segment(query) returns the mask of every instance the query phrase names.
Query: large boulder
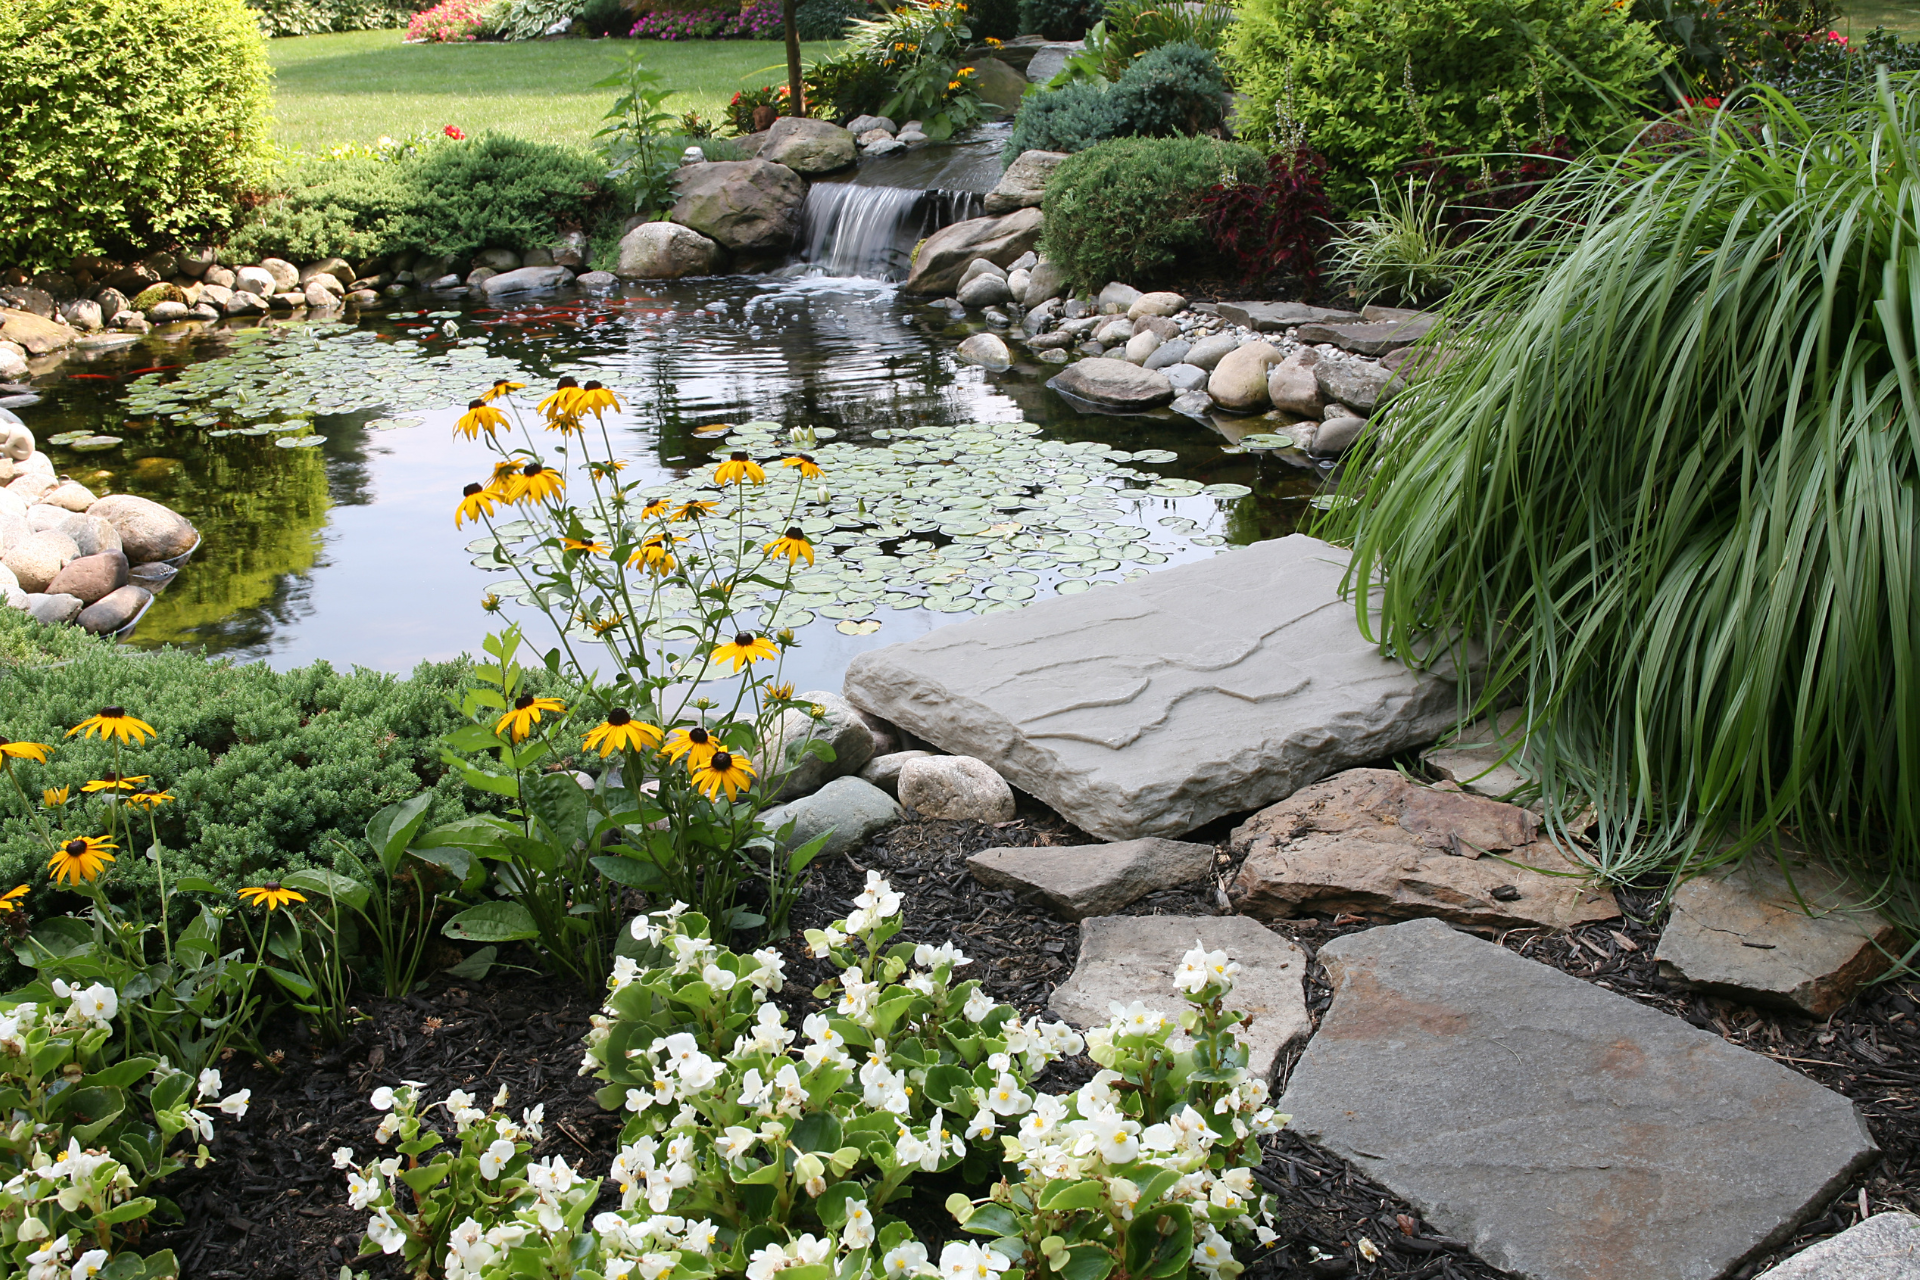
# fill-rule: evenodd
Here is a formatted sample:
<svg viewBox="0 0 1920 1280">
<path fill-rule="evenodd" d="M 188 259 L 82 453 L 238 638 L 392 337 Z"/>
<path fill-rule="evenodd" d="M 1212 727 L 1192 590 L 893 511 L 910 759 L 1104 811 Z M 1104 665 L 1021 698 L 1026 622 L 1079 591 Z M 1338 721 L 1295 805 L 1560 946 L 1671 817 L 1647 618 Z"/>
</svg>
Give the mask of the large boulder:
<svg viewBox="0 0 1920 1280">
<path fill-rule="evenodd" d="M 1323 401 L 1313 369 L 1319 358 L 1310 348 L 1297 351 L 1271 368 L 1268 375 L 1268 396 L 1274 408 L 1301 417 L 1315 418 L 1320 417 Z"/>
<path fill-rule="evenodd" d="M 768 130 L 765 144 L 759 154 L 761 160 L 782 165 L 801 175 L 831 172 L 855 164 L 857 153 L 856 137 L 852 132 L 826 121 L 808 118 L 782 117 Z"/>
<path fill-rule="evenodd" d="M 626 233 L 619 242 L 617 263 L 612 274 L 624 279 L 637 280 L 672 279 L 713 274 L 721 251 L 715 242 L 691 228 L 672 222 L 646 222 Z"/>
<path fill-rule="evenodd" d="M 75 330 L 64 323 L 39 316 L 27 311 L 0 307 L 0 340 L 16 343 L 32 356 L 44 355 L 71 345 L 78 335 Z"/>
<path fill-rule="evenodd" d="M 1096 357 L 1078 361 L 1068 366 L 1046 385 L 1096 407 L 1126 412 L 1145 411 L 1168 403 L 1176 392 L 1163 372 L 1146 369 L 1125 360 Z"/>
<path fill-rule="evenodd" d="M 799 693 L 798 700 L 820 710 L 818 718 L 802 707 L 783 711 L 771 727 L 765 753 L 770 773 L 790 770 L 774 799 L 783 801 L 814 792 L 834 778 L 858 773 L 874 755 L 874 738 L 859 713 L 838 694 L 826 690 Z M 825 760 L 804 745 L 816 740 L 829 747 L 834 757 Z"/>
<path fill-rule="evenodd" d="M 568 286 L 573 282 L 573 272 L 554 264 L 522 267 L 495 275 L 483 282 L 482 289 L 488 298 L 516 292 L 548 292 Z"/>
<path fill-rule="evenodd" d="M 1101 845 L 1042 847 L 993 847 L 970 856 L 966 863 L 975 880 L 991 888 L 1006 888 L 1027 899 L 1040 901 L 1069 922 L 1114 913 L 1142 896 L 1207 876 L 1215 861 L 1213 845 L 1149 838 Z"/>
<path fill-rule="evenodd" d="M 1064 297 L 1068 290 L 1068 282 L 1065 270 L 1056 263 L 1043 259 L 1029 270 L 1027 287 L 1023 296 L 1023 303 L 1030 308 L 1036 308 L 1050 301 Z"/>
<path fill-rule="evenodd" d="M 118 552 L 103 552 L 92 555 L 80 556 L 68 562 L 52 579 L 44 589 L 49 594 L 69 594 L 79 598 L 85 605 L 92 605 L 128 583 L 129 566 L 125 556 Z"/>
<path fill-rule="evenodd" d="M 1326 400 L 1348 406 L 1363 416 L 1370 416 L 1385 397 L 1393 374 L 1376 363 L 1358 360 L 1322 360 L 1312 367 L 1318 386 Z"/>
<path fill-rule="evenodd" d="M 120 630 L 138 618 L 152 598 L 152 593 L 139 585 L 128 584 L 117 589 L 95 603 L 79 611 L 74 620 L 85 630 L 93 634 L 104 634 Z"/>
<path fill-rule="evenodd" d="M 93 504 L 85 514 L 107 520 L 119 535 L 124 553 L 131 564 L 170 559 L 189 552 L 198 541 L 198 533 L 190 522 L 161 504 L 134 495 L 111 495 Z"/>
<path fill-rule="evenodd" d="M 1292 535 L 1087 592 L 940 627 L 922 636 L 857 655 L 846 669 L 847 700 L 946 751 L 974 756 L 1090 834 L 1109 840 L 1182 835 L 1220 816 L 1260 808 L 1330 774 L 1432 741 L 1456 722 L 1456 687 L 1436 671 L 1416 671 L 1384 656 L 1356 627 L 1354 604 L 1340 593 L 1347 553 L 1315 538 Z"/>
<path fill-rule="evenodd" d="M 976 258 L 984 258 L 1004 268 L 1036 246 L 1042 227 L 1042 215 L 1038 208 L 1023 208 L 1004 216 L 971 219 L 948 225 L 927 238 L 918 249 L 910 275 L 901 288 L 904 293 L 920 295 L 945 295 L 955 292 L 961 274 Z"/>
<path fill-rule="evenodd" d="M 764 810 L 757 821 L 775 834 L 790 820 L 795 824 L 788 846 L 797 847 L 825 832 L 832 833 L 820 851 L 823 858 L 859 848 L 868 838 L 904 820 L 903 810 L 885 791 L 857 777 L 845 776 L 830 781 L 813 794 Z"/>
<path fill-rule="evenodd" d="M 1007 782 L 982 761 L 966 756 L 927 756 L 905 762 L 896 783 L 899 802 L 925 818 L 993 823 L 1012 820 L 1016 811 L 1015 798 Z"/>
<path fill-rule="evenodd" d="M 1284 359 L 1278 349 L 1265 342 L 1254 342 L 1237 348 L 1223 357 L 1215 367 L 1209 380 L 1207 391 L 1217 405 L 1234 412 L 1257 412 L 1269 406 L 1269 370 Z"/>
<path fill-rule="evenodd" d="M 78 549 L 72 539 L 61 533 L 47 530 L 33 533 L 16 543 L 11 542 L 1 562 L 12 572 L 23 590 L 31 594 L 43 592 L 67 564 L 78 557 Z"/>
<path fill-rule="evenodd" d="M 973 60 L 970 81 L 973 91 L 982 101 L 1000 108 L 1010 114 L 1018 111 L 1028 83 L 1024 75 L 1000 59 L 993 57 L 984 57 Z"/>
<path fill-rule="evenodd" d="M 1022 152 L 1005 170 L 995 188 L 985 197 L 984 208 L 988 215 L 1001 215 L 1020 208 L 1040 207 L 1046 182 L 1068 153 L 1034 149 Z"/>
<path fill-rule="evenodd" d="M 1012 362 L 1011 352 L 1004 341 L 997 335 L 989 332 L 982 332 L 971 336 L 961 343 L 956 352 L 957 357 L 963 361 L 980 365 L 995 373 L 1009 368 Z"/>
<path fill-rule="evenodd" d="M 752 254 L 766 254 L 786 250 L 798 230 L 807 185 L 791 168 L 758 158 L 744 161 L 698 163 L 681 167 L 676 176 L 677 199 L 670 213 L 671 221 L 695 230 L 730 251 Z"/>
</svg>

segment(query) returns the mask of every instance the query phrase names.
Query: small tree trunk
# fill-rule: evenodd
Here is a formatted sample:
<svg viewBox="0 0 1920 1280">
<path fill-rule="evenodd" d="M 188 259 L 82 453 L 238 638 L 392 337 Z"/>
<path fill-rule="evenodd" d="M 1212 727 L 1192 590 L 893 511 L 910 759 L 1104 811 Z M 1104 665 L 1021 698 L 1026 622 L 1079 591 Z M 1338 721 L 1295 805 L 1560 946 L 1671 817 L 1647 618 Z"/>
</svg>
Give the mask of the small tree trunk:
<svg viewBox="0 0 1920 1280">
<path fill-rule="evenodd" d="M 789 81 L 789 113 L 796 116 L 805 116 L 809 113 L 805 102 L 800 51 L 796 17 L 796 0 L 782 0 L 782 9 Z"/>
</svg>

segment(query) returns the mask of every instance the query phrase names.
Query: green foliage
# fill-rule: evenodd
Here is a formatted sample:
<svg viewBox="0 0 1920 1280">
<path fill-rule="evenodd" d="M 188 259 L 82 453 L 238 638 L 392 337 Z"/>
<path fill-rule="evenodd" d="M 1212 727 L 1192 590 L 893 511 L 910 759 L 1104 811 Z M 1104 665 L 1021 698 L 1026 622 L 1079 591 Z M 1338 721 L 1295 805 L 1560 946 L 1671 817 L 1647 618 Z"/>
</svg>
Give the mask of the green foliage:
<svg viewBox="0 0 1920 1280">
<path fill-rule="evenodd" d="M 1181 44 L 1211 51 L 1219 50 L 1233 21 L 1233 10 L 1227 3 L 1168 4 L 1158 0 L 1113 0 L 1105 6 L 1102 19 L 1087 37 L 1088 51 L 1096 55 L 1103 78 L 1117 81 L 1138 57 L 1163 46 Z"/>
<path fill-rule="evenodd" d="M 608 166 L 606 179 L 628 194 L 633 213 L 651 213 L 671 206 L 673 196 L 672 177 L 678 166 L 679 151 L 672 148 L 672 139 L 662 132 L 676 118 L 662 106 L 673 91 L 658 87 L 663 77 L 646 69 L 638 52 L 630 53 L 625 69 L 597 82 L 595 87 L 625 89 L 603 118 L 609 122 L 594 135 Z"/>
<path fill-rule="evenodd" d="M 1647 23 L 1674 54 L 1673 68 L 1689 96 L 1729 91 L 1753 77 L 1779 73 L 1791 67 L 1805 51 L 1827 45 L 1827 33 L 1840 14 L 1832 0 L 1634 0 L 1631 12 L 1636 20 Z"/>
<path fill-rule="evenodd" d="M 501 0 L 488 16 L 491 33 L 504 40 L 521 41 L 537 39 L 557 22 L 578 16 L 584 7 L 584 0 Z"/>
<path fill-rule="evenodd" d="M 265 34 L 272 37 L 313 35 L 321 33 L 404 28 L 415 9 L 408 0 L 247 0 Z"/>
<path fill-rule="evenodd" d="M 1435 634 L 1487 646 L 1482 707 L 1518 693 L 1528 732 L 1522 766 L 1540 785 L 1558 842 L 1612 880 L 1678 861 L 1693 870 L 1739 855 L 1783 824 L 1810 846 L 1842 852 L 1911 929 L 1916 909 L 1906 887 L 1920 861 L 1920 703 L 1911 590 L 1920 530 L 1920 391 L 1913 378 L 1920 256 L 1910 218 L 1920 194 L 1920 99 L 1883 87 L 1806 115 L 1771 90 L 1750 99 L 1743 119 L 1721 114 L 1680 146 L 1640 148 L 1614 161 L 1581 161 L 1495 230 L 1449 314 L 1479 318 L 1445 333 L 1446 369 L 1413 385 L 1343 466 L 1343 488 L 1323 531 L 1354 545 L 1350 587 L 1381 610 L 1376 631 L 1389 653 L 1426 654 Z M 1570 817 L 1591 803 L 1599 819 L 1592 841 L 1568 836 Z"/>
<path fill-rule="evenodd" d="M 1648 28 L 1609 0 L 1352 0 L 1336 8 L 1287 0 L 1244 0 L 1225 46 L 1235 86 L 1245 97 L 1235 126 L 1243 139 L 1268 147 L 1303 140 L 1328 159 L 1335 206 L 1349 207 L 1365 198 L 1369 178 L 1387 179 L 1430 149 L 1438 154 L 1517 151 L 1564 136 L 1583 148 L 1615 136 L 1650 95 L 1650 85 L 1670 55 Z"/>
<path fill-rule="evenodd" d="M 1096 289 L 1113 279 L 1141 283 L 1176 263 L 1208 250 L 1203 221 L 1203 197 L 1215 186 L 1230 182 L 1265 183 L 1267 169 L 1259 153 L 1248 147 L 1204 137 L 1168 139 L 1125 138 L 1098 143 L 1062 161 L 1047 184 L 1043 205 L 1045 217 L 1040 253 L 1062 266 L 1076 290 Z"/>
<path fill-rule="evenodd" d="M 1755 81 L 1774 87 L 1794 101 L 1808 104 L 1851 91 L 1856 93 L 1871 83 L 1878 67 L 1884 66 L 1897 77 L 1894 84 L 1901 91 L 1909 91 L 1913 73 L 1920 70 L 1920 41 L 1901 41 L 1894 32 L 1879 26 L 1862 38 L 1844 42 L 1821 37 L 1802 49 L 1790 64 L 1760 72 Z"/>
<path fill-rule="evenodd" d="M 1090 80 L 1026 96 L 1003 154 L 1010 161 L 1028 149 L 1077 152 L 1107 139 L 1132 136 L 1161 137 L 1195 134 L 1218 128 L 1224 121 L 1228 87 L 1212 51 L 1188 44 L 1171 44 L 1156 48 L 1129 63 L 1117 83 L 1109 87 Z"/>
<path fill-rule="evenodd" d="M 604 202 L 602 161 L 578 150 L 491 134 L 462 142 L 443 140 L 423 147 L 309 160 L 294 170 L 289 190 L 266 204 L 232 238 L 230 249 L 253 257 L 277 252 L 301 260 L 332 255 L 360 258 L 408 250 L 458 256 L 491 246 L 521 249 L 550 245 L 562 231 L 585 225 Z"/>
<path fill-rule="evenodd" d="M 81 808 L 80 785 L 116 768 L 114 751 L 95 738 L 65 737 L 65 731 L 105 705 L 122 705 L 160 731 L 158 739 L 126 752 L 125 772 L 148 775 L 177 798 L 156 813 L 158 839 L 173 851 L 171 872 L 204 877 L 226 891 L 309 866 L 331 866 L 333 839 L 356 841 L 372 813 L 429 785 L 435 795 L 433 819 L 444 822 L 486 805 L 480 797 L 469 807 L 458 778 L 442 778 L 438 738 L 458 720 L 445 698 L 457 688 L 464 668 L 457 664 L 422 664 L 408 680 L 366 671 L 341 674 L 324 663 L 284 673 L 260 664 L 233 666 L 173 650 L 139 657 L 108 646 L 97 646 L 62 667 L 0 671 L 0 735 L 55 746 L 48 764 L 15 763 L 30 794 L 58 786 L 71 787 L 70 809 Z M 9 884 L 38 882 L 47 857 L 34 825 L 9 807 L 0 819 L 0 878 Z M 156 888 L 154 864 L 131 856 L 115 865 L 115 893 Z"/>
<path fill-rule="evenodd" d="M 1331 243 L 1336 278 L 1365 302 L 1384 298 L 1390 305 L 1419 307 L 1437 302 L 1453 289 L 1468 252 L 1454 243 L 1444 203 L 1430 186 L 1410 177 L 1402 184 L 1389 185 L 1384 194 L 1375 182 L 1373 208 L 1362 212 Z"/>
<path fill-rule="evenodd" d="M 113 647 L 113 642 L 89 635 L 75 627 L 42 625 L 23 611 L 0 608 L 0 691 L 7 688 L 8 668 L 17 666 L 32 667 L 64 662 L 84 655 Z"/>
<path fill-rule="evenodd" d="M 1065 41 L 1082 39 L 1103 16 L 1104 0 L 1018 0 L 1018 24 L 1021 34 L 1041 34 L 1050 40 Z"/>
<path fill-rule="evenodd" d="M 866 0 L 804 0 L 796 7 L 795 18 L 796 28 L 801 40 L 837 40 L 843 37 L 851 21 L 870 15 L 871 7 Z"/>
<path fill-rule="evenodd" d="M 78 254 L 139 250 L 158 241 L 222 230 L 231 223 L 241 196 L 262 186 L 268 177 L 268 75 L 263 36 L 244 0 L 9 0 L 0 14 L 0 209 L 0 261 L 26 266 L 64 264 Z"/>
<path fill-rule="evenodd" d="M 943 139 L 980 121 L 985 112 L 960 61 L 975 34 L 967 24 L 964 6 L 940 0 L 908 0 L 876 17 L 852 22 L 844 49 L 824 61 L 827 75 L 845 84 L 863 84 L 876 75 L 888 88 L 878 102 L 860 108 L 897 120 L 920 119 L 929 138 Z"/>
</svg>

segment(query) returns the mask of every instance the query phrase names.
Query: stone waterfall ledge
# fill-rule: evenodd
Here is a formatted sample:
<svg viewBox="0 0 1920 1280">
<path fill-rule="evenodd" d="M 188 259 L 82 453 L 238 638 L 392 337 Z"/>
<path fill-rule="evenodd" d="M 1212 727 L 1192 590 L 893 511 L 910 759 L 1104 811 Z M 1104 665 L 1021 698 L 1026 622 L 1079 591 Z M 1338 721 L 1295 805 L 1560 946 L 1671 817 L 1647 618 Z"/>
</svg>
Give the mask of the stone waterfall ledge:
<svg viewBox="0 0 1920 1280">
<path fill-rule="evenodd" d="M 1119 584 L 941 628 L 924 636 L 859 655 L 849 666 L 844 687 L 848 701 L 954 754 L 974 756 L 1090 833 L 1111 841 L 1184 834 L 1219 816 L 1264 806 L 1332 773 L 1432 740 L 1454 723 L 1457 707 L 1454 684 L 1382 657 L 1357 631 L 1353 605 L 1338 594 L 1347 554 L 1317 539 L 1296 534 Z"/>
</svg>

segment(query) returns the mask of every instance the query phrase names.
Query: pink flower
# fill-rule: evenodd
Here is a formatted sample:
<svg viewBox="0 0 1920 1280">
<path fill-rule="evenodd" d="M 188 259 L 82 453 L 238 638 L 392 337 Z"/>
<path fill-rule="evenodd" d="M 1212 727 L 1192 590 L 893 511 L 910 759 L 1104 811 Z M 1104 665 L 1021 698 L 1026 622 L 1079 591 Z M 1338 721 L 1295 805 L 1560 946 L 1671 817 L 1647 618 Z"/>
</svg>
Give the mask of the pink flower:
<svg viewBox="0 0 1920 1280">
<path fill-rule="evenodd" d="M 446 137 L 457 141 L 464 140 L 466 135 L 456 126 L 450 124 L 444 127 L 443 132 Z"/>
</svg>

